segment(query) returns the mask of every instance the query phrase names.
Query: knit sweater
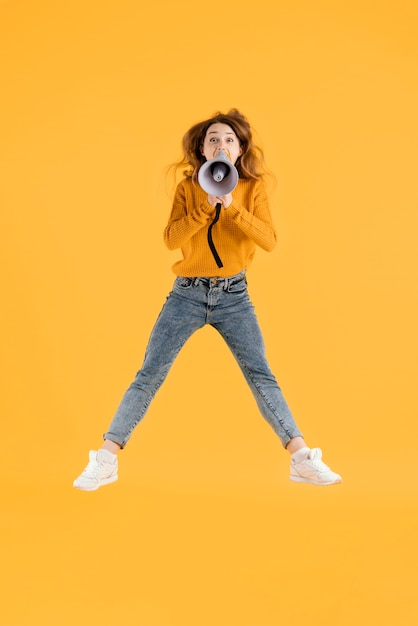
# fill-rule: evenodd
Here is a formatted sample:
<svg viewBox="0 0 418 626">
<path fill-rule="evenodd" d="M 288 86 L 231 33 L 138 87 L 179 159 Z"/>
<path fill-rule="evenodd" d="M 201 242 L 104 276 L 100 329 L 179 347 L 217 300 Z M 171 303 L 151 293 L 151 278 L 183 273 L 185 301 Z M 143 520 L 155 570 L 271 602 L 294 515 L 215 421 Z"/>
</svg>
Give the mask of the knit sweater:
<svg viewBox="0 0 418 626">
<path fill-rule="evenodd" d="M 237 186 L 232 193 L 233 198 L 232 203 L 227 209 L 222 208 L 219 220 L 212 230 L 213 241 L 223 264 L 223 268 L 218 268 L 209 246 L 207 238 L 209 227 L 215 215 L 215 208 L 208 203 L 206 194 L 198 184 L 194 184 L 190 179 L 184 179 L 177 187 L 169 220 L 164 232 L 164 242 L 170 250 L 181 248 L 183 258 L 173 265 L 173 272 L 179 276 L 224 277 L 233 276 L 248 268 L 254 256 L 257 245 L 270 252 L 276 245 L 276 234 L 271 217 L 264 184 L 261 180 L 247 179 L 239 179 Z"/>
</svg>

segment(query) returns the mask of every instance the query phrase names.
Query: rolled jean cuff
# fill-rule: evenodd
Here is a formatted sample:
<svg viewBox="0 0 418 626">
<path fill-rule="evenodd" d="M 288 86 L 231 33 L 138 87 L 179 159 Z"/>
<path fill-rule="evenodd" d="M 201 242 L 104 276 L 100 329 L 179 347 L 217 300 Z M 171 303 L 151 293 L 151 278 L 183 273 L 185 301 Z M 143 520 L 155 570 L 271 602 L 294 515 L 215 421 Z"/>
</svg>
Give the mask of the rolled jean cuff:
<svg viewBox="0 0 418 626">
<path fill-rule="evenodd" d="M 291 435 L 289 434 L 283 435 L 285 436 L 280 437 L 283 447 L 286 449 L 288 445 L 291 440 L 298 437 L 303 438 L 304 438 L 303 434 L 299 431 L 296 431 L 296 433 Z"/>
<path fill-rule="evenodd" d="M 125 448 L 127 441 L 122 439 L 119 437 L 110 433 L 106 433 L 102 436 L 104 440 L 108 440 L 114 443 L 115 443 L 121 447 L 121 449 Z"/>
</svg>

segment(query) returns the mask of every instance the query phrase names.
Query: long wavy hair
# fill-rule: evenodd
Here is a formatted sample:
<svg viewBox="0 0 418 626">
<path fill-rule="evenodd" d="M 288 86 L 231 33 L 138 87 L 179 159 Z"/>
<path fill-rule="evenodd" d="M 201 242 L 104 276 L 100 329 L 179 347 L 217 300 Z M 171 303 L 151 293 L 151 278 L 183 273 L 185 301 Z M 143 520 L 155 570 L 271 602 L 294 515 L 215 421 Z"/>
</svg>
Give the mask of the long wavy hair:
<svg viewBox="0 0 418 626">
<path fill-rule="evenodd" d="M 207 132 L 210 126 L 216 123 L 221 123 L 230 126 L 235 133 L 240 143 L 242 151 L 235 164 L 240 178 L 249 179 L 260 179 L 269 174 L 264 162 L 264 151 L 253 141 L 253 132 L 249 123 L 243 114 L 234 108 L 227 113 L 216 112 L 211 118 L 195 124 L 186 132 L 182 140 L 183 158 L 170 166 L 168 170 L 174 170 L 174 177 L 181 168 L 185 177 L 196 183 L 200 167 L 207 160 L 201 151 Z"/>
</svg>

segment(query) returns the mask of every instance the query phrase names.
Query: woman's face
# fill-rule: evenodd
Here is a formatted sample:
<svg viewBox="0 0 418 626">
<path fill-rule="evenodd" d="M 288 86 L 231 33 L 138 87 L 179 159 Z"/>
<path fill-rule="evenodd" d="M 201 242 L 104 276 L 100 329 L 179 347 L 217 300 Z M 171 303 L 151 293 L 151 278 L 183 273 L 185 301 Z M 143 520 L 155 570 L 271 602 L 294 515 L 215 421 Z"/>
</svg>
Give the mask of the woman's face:
<svg viewBox="0 0 418 626">
<path fill-rule="evenodd" d="M 242 149 L 238 138 L 233 130 L 229 125 L 221 123 L 214 123 L 208 128 L 201 150 L 202 154 L 209 160 L 217 156 L 220 150 L 224 150 L 234 165 L 238 158 L 242 153 Z"/>
</svg>

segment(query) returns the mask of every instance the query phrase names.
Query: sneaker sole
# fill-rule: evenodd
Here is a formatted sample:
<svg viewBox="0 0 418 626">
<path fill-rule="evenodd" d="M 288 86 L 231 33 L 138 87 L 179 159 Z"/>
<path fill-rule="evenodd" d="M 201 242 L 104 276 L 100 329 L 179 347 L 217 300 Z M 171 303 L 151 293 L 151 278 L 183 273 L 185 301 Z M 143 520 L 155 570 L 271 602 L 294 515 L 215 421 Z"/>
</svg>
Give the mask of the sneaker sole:
<svg viewBox="0 0 418 626">
<path fill-rule="evenodd" d="M 336 484 L 341 484 L 342 480 L 341 478 L 337 479 L 333 481 L 323 482 L 316 481 L 313 479 L 290 475 L 290 480 L 294 482 L 312 484 L 318 486 L 328 486 Z"/>
<path fill-rule="evenodd" d="M 94 491 L 105 485 L 110 484 L 118 480 L 118 476 L 117 474 L 115 475 L 110 477 L 106 479 L 104 479 L 99 483 L 92 487 L 89 487 L 83 486 L 77 483 L 77 481 L 74 481 L 73 486 L 75 488 L 84 491 Z"/>
</svg>

